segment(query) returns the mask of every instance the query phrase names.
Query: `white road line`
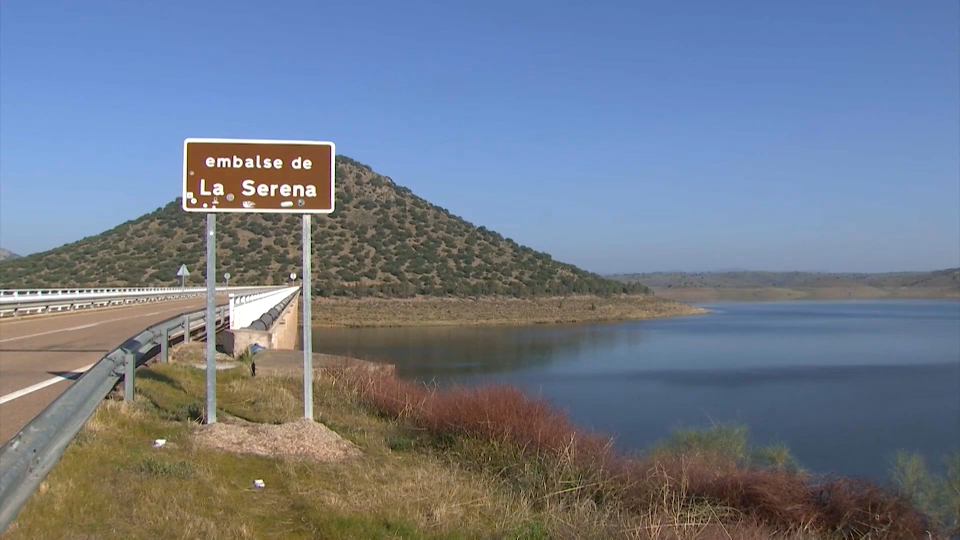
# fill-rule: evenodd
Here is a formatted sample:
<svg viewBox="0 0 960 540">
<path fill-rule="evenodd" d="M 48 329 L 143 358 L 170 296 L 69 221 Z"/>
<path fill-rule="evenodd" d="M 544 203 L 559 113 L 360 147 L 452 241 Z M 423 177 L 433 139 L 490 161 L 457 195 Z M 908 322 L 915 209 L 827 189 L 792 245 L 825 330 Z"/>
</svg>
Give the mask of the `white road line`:
<svg viewBox="0 0 960 540">
<path fill-rule="evenodd" d="M 2 404 L 24 396 L 64 380 L 69 380 L 68 376 L 57 376 L 31 386 L 0 397 L 0 404 Z M 89 364 L 89 365 L 73 370 L 74 373 L 79 372 L 84 372 L 91 368 L 94 364 Z"/>
<path fill-rule="evenodd" d="M 32 334 L 10 338 L 0 339 L 0 343 L 30 338 L 61 332 L 66 332 L 79 330 L 94 327 L 101 323 L 93 323 L 89 324 L 53 330 Z"/>
<path fill-rule="evenodd" d="M 138 315 L 133 315 L 100 321 L 99 322 L 47 331 L 38 333 L 4 339 L 0 339 L 0 343 L 3 343 L 36 337 L 56 333 L 80 330 L 90 328 L 104 324 L 121 320 L 150 316 L 174 310 L 179 308 L 172 308 Z"/>
</svg>

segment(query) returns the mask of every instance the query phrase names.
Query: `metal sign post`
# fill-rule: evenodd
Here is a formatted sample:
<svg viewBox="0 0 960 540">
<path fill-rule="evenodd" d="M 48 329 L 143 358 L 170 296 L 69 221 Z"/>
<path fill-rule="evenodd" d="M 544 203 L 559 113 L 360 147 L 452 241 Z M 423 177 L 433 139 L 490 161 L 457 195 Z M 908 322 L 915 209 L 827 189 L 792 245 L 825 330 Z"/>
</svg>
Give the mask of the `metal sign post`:
<svg viewBox="0 0 960 540">
<path fill-rule="evenodd" d="M 206 424 L 212 424 L 216 422 L 216 367 L 215 360 L 216 330 L 215 307 L 216 267 L 216 215 L 208 212 L 207 216 L 206 257 L 206 350 Z"/>
<path fill-rule="evenodd" d="M 331 142 L 282 140 L 187 138 L 184 142 L 182 209 L 187 212 L 205 213 L 207 217 L 207 351 L 207 391 L 206 410 L 208 423 L 216 422 L 215 307 L 215 213 L 289 213 L 303 215 L 303 251 L 304 413 L 306 418 L 313 419 L 311 305 L 311 214 L 331 214 L 335 208 L 335 145 Z M 182 279 L 189 273 L 183 264 L 178 274 Z"/>
<path fill-rule="evenodd" d="M 312 273 L 311 262 L 312 249 L 311 234 L 311 214 L 303 214 L 302 219 L 303 269 L 302 284 L 303 306 L 302 311 L 303 317 L 303 377 L 304 399 L 304 418 L 313 419 L 312 355 L 312 330 L 311 319 L 312 315 L 311 304 L 311 277 Z"/>
<path fill-rule="evenodd" d="M 181 288 L 185 288 L 185 277 L 189 275 L 189 272 L 185 264 L 182 264 L 175 275 L 181 278 Z"/>
</svg>

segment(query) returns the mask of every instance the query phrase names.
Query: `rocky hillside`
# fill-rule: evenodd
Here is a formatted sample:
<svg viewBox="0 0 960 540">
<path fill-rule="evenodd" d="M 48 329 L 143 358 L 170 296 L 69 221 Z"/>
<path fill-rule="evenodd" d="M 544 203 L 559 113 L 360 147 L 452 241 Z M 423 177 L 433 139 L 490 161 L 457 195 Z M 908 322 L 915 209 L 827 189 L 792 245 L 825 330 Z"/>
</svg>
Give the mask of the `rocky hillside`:
<svg viewBox="0 0 960 540">
<path fill-rule="evenodd" d="M 9 250 L 0 247 L 0 261 L 8 260 L 13 259 L 20 258 L 21 256 Z"/>
<path fill-rule="evenodd" d="M 337 157 L 337 210 L 331 215 L 314 217 L 313 242 L 314 291 L 321 296 L 366 296 L 378 294 L 391 297 L 493 295 L 529 296 L 580 293 L 650 293 L 643 284 L 617 282 L 552 259 L 550 255 L 530 249 L 483 227 L 477 227 L 428 202 L 362 164 L 345 157 Z M 178 199 L 150 213 L 101 234 L 48 251 L 4 263 L 0 276 L 0 287 L 65 287 L 147 285 L 171 285 L 179 283 L 176 272 L 182 262 L 190 271 L 187 284 L 203 285 L 205 270 L 205 215 L 183 212 Z M 218 219 L 217 279 L 229 271 L 231 284 L 281 284 L 291 272 L 301 273 L 301 217 L 276 214 L 219 214 Z"/>
</svg>

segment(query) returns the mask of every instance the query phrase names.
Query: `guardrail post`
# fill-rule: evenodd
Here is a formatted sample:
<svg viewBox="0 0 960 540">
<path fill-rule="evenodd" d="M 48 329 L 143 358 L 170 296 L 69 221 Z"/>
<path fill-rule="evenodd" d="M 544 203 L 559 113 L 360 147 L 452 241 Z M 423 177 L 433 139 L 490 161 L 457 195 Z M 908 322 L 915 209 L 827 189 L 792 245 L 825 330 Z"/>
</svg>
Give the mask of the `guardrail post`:
<svg viewBox="0 0 960 540">
<path fill-rule="evenodd" d="M 184 343 L 190 343 L 190 319 L 189 315 L 184 315 L 183 325 L 184 329 Z"/>
<path fill-rule="evenodd" d="M 165 325 L 162 331 L 162 335 L 161 339 L 160 346 L 161 363 L 165 364 L 169 362 L 168 354 L 169 342 L 169 330 Z"/>
<path fill-rule="evenodd" d="M 132 402 L 134 398 L 134 384 L 135 358 L 133 352 L 127 352 L 125 355 L 125 365 L 124 388 L 124 401 L 128 402 Z"/>
</svg>

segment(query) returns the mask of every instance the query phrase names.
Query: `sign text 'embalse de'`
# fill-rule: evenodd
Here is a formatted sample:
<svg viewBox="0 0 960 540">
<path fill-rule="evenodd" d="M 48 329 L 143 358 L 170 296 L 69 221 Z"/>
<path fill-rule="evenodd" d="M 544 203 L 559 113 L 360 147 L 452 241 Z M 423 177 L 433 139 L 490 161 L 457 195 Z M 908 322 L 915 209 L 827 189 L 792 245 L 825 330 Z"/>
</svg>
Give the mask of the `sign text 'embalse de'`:
<svg viewBox="0 0 960 540">
<path fill-rule="evenodd" d="M 185 139 L 184 147 L 183 210 L 194 212 L 263 212 L 302 213 L 331 213 L 334 209 L 334 191 L 335 145 L 330 142 L 227 139 L 194 139 Z"/>
</svg>

